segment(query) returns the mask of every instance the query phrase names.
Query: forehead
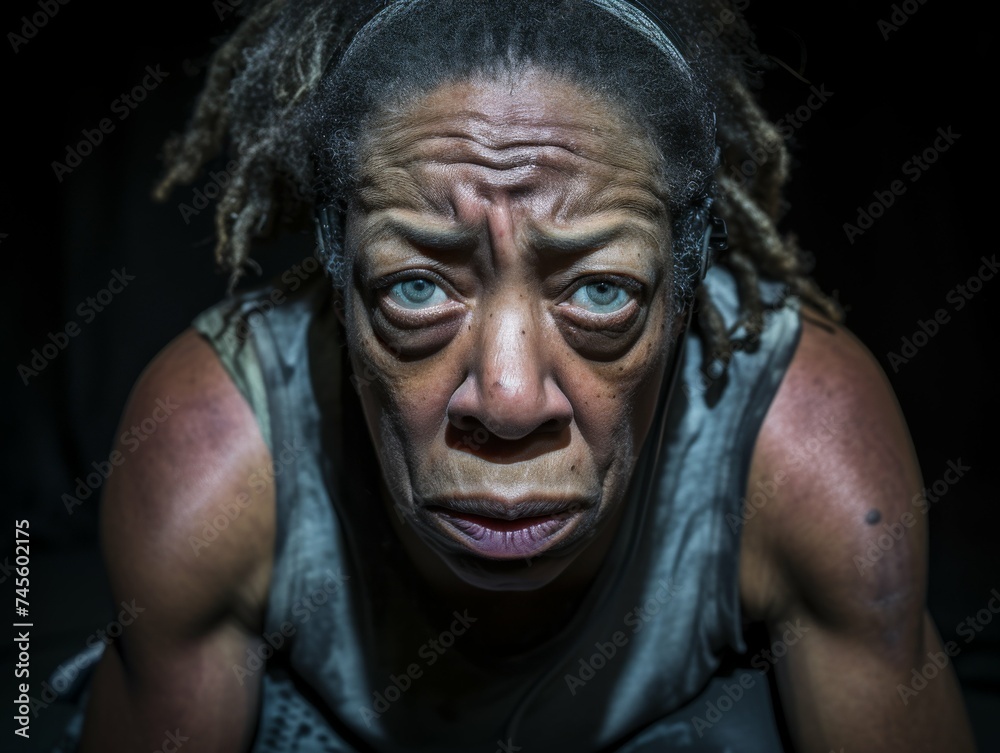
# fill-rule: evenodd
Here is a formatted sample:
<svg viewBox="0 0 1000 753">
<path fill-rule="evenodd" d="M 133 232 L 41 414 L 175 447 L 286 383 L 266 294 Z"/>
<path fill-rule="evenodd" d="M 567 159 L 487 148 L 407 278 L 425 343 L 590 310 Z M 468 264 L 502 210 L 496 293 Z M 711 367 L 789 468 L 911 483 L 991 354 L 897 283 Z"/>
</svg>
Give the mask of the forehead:
<svg viewBox="0 0 1000 753">
<path fill-rule="evenodd" d="M 446 83 L 375 119 L 361 140 L 357 197 L 363 208 L 376 209 L 401 202 L 414 209 L 431 209 L 453 204 L 453 191 L 499 191 L 522 197 L 559 189 L 562 193 L 561 214 L 594 213 L 614 205 L 632 205 L 643 214 L 661 214 L 668 201 L 661 183 L 660 157 L 649 136 L 617 106 L 573 83 L 534 69 L 513 77 L 473 79 Z"/>
</svg>

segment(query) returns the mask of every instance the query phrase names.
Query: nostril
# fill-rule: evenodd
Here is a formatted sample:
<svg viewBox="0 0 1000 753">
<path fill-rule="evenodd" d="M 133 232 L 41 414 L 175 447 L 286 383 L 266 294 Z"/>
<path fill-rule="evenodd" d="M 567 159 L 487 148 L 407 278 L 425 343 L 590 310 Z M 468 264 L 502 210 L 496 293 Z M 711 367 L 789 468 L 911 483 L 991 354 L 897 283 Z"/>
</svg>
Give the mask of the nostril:
<svg viewBox="0 0 1000 753">
<path fill-rule="evenodd" d="M 478 431 L 483 432 L 487 431 L 481 421 L 472 416 L 463 415 L 454 417 L 450 420 L 453 426 L 460 431 L 470 433 Z"/>
<path fill-rule="evenodd" d="M 481 424 L 472 431 L 462 430 L 453 423 L 445 429 L 445 442 L 450 448 L 471 454 L 493 463 L 514 463 L 527 461 L 547 453 L 559 451 L 568 447 L 571 439 L 569 430 L 534 431 L 526 436 L 514 439 L 507 439 L 488 431 Z"/>
<path fill-rule="evenodd" d="M 553 379 L 540 374 L 513 384 L 504 384 L 501 374 L 491 374 L 492 368 L 484 368 L 478 371 L 468 373 L 452 395 L 447 408 L 447 418 L 451 428 L 461 436 L 477 432 L 482 436 L 491 435 L 500 440 L 519 440 L 534 434 L 550 436 L 560 434 L 571 423 L 573 412 L 570 403 Z"/>
<path fill-rule="evenodd" d="M 539 425 L 537 431 L 548 433 L 557 432 L 562 429 L 566 422 L 555 418 L 552 418 Z"/>
</svg>

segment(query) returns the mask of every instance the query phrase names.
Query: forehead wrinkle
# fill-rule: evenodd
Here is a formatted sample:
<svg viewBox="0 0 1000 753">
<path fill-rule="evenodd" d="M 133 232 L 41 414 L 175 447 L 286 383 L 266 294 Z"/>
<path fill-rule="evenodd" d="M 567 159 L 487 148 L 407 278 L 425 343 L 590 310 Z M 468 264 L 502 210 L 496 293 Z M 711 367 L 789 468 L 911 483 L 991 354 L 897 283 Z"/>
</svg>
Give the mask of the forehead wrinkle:
<svg viewBox="0 0 1000 753">
<path fill-rule="evenodd" d="M 419 180 L 412 170 L 412 164 L 395 162 L 390 155 L 376 154 L 368 155 L 363 161 L 355 191 L 356 198 L 361 207 L 367 211 L 377 211 L 392 206 L 400 206 L 412 209 L 428 211 L 436 208 L 433 194 L 429 190 L 430 186 Z"/>
<path fill-rule="evenodd" d="M 394 156 L 403 162 L 421 158 L 432 158 L 438 161 L 459 161 L 470 158 L 500 168 L 528 164 L 542 155 L 555 161 L 563 154 L 570 165 L 574 157 L 617 169 L 648 173 L 657 168 L 659 161 L 657 151 L 648 135 L 609 104 L 592 98 L 576 100 L 571 111 L 555 108 L 543 101 L 534 106 L 498 104 L 491 99 L 476 98 L 469 86 L 462 85 L 431 93 L 407 109 L 386 113 L 369 129 L 363 142 L 362 153 L 380 152 L 390 162 Z M 443 109 L 434 109 L 444 92 L 463 89 L 469 98 Z"/>
<path fill-rule="evenodd" d="M 411 158 L 406 164 L 388 164 L 381 157 L 373 154 L 362 174 L 359 197 L 364 207 L 375 210 L 394 205 L 454 215 L 456 195 L 463 192 L 487 198 L 494 198 L 497 191 L 505 191 L 513 197 L 530 195 L 556 187 L 557 201 L 553 211 L 561 219 L 608 210 L 621 209 L 631 210 L 648 219 L 660 219 L 664 214 L 666 203 L 654 174 L 617 169 L 604 163 L 596 163 L 598 170 L 587 171 L 581 163 L 582 158 L 554 149 L 541 154 L 515 155 L 498 165 L 496 161 L 453 155 L 440 159 Z M 599 178 L 597 187 L 585 175 Z"/>
<path fill-rule="evenodd" d="M 596 193 L 592 192 L 586 195 L 577 195 L 567 202 L 563 210 L 567 217 L 622 212 L 635 215 L 651 223 L 660 223 L 667 219 L 669 214 L 666 198 L 652 185 L 646 186 L 617 182 L 605 186 Z"/>
<path fill-rule="evenodd" d="M 572 99 L 563 102 L 562 85 L 546 77 L 538 90 L 528 86 L 518 92 L 527 96 L 528 105 L 518 104 L 473 81 L 446 85 L 413 101 L 409 106 L 383 113 L 365 133 L 360 144 L 359 185 L 363 205 L 370 207 L 402 206 L 456 217 L 464 196 L 503 200 L 500 191 L 510 199 L 531 196 L 540 191 L 550 195 L 550 216 L 561 221 L 606 210 L 628 210 L 643 218 L 662 220 L 667 203 L 660 173 L 661 156 L 652 141 L 611 103 L 571 85 L 567 88 Z"/>
</svg>

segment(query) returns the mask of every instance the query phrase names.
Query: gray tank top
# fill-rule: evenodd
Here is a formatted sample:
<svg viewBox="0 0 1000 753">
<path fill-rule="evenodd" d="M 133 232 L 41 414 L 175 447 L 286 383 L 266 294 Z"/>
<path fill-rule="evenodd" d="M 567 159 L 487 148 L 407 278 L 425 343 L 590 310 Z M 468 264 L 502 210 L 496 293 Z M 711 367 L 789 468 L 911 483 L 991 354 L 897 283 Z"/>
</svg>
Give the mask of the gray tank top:
<svg viewBox="0 0 1000 753">
<path fill-rule="evenodd" d="M 275 560 L 266 619 L 265 648 L 232 669 L 237 682 L 263 671 L 260 724 L 254 752 L 506 753 L 781 750 L 766 678 L 760 671 L 726 665 L 725 658 L 745 651 L 738 588 L 739 519 L 755 438 L 797 345 L 800 329 L 797 301 L 783 297 L 781 286 L 764 283 L 762 293 L 771 306 L 759 348 L 735 353 L 724 376 L 710 384 L 700 375 L 701 343 L 689 334 L 674 395 L 654 424 L 630 488 L 626 513 L 605 565 L 566 627 L 531 653 L 484 664 L 462 652 L 462 634 L 475 628 L 476 614 L 431 611 L 392 533 L 379 491 L 379 473 L 350 376 L 327 281 L 318 279 L 295 292 L 281 306 L 271 306 L 268 288 L 231 298 L 199 316 L 193 325 L 209 340 L 254 412 L 274 458 L 277 510 Z M 715 267 L 705 280 L 728 325 L 736 322 L 737 289 L 728 271 Z"/>
</svg>

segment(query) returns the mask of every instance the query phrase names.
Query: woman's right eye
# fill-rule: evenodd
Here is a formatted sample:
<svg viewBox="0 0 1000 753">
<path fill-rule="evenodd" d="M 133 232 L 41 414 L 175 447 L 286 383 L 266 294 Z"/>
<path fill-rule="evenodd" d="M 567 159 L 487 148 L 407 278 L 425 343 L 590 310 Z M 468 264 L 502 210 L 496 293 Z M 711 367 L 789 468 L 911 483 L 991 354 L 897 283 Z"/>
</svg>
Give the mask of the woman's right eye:
<svg viewBox="0 0 1000 753">
<path fill-rule="evenodd" d="M 468 309 L 445 280 L 427 272 L 425 277 L 411 276 L 414 272 L 408 271 L 395 278 L 383 279 L 382 285 L 375 283 L 375 305 L 372 310 L 372 326 L 377 335 L 394 349 L 400 357 L 418 358 L 426 356 L 446 346 L 459 331 Z"/>
<path fill-rule="evenodd" d="M 612 282 L 601 280 L 581 286 L 568 301 L 592 314 L 613 314 L 628 305 L 632 298 L 625 288 Z"/>
<path fill-rule="evenodd" d="M 418 278 L 399 282 L 391 286 L 388 295 L 395 303 L 404 308 L 417 310 L 429 308 L 445 303 L 449 298 L 443 289 L 432 281 L 425 278 Z"/>
</svg>

